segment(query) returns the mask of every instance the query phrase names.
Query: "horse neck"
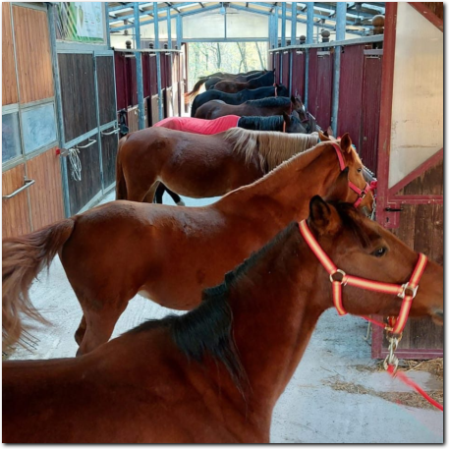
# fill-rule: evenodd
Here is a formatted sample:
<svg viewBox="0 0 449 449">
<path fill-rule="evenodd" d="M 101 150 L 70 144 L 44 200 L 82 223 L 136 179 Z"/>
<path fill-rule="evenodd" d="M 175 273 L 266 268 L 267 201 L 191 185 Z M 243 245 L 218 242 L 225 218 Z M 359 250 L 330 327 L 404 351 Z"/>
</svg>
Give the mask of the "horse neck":
<svg viewBox="0 0 449 449">
<path fill-rule="evenodd" d="M 249 409 L 259 413 L 271 413 L 272 409 L 291 378 L 303 355 L 319 317 L 332 303 L 325 271 L 319 269 L 318 263 L 304 242 L 297 227 L 286 240 L 273 247 L 273 253 L 264 258 L 264 262 L 259 262 L 244 275 L 230 291 L 229 302 L 231 306 L 233 318 L 233 331 L 237 350 L 248 380 L 249 392 L 247 398 Z"/>
<path fill-rule="evenodd" d="M 307 214 L 309 200 L 315 195 L 324 196 L 340 172 L 337 157 L 331 145 L 319 145 L 299 155 L 293 157 L 259 180 L 228 195 L 229 198 L 238 199 L 245 202 L 245 209 L 247 213 L 251 213 L 252 208 L 256 208 L 257 216 L 269 214 L 274 223 L 284 226 L 293 219 L 303 219 Z M 262 212 L 264 202 L 268 205 Z"/>
</svg>

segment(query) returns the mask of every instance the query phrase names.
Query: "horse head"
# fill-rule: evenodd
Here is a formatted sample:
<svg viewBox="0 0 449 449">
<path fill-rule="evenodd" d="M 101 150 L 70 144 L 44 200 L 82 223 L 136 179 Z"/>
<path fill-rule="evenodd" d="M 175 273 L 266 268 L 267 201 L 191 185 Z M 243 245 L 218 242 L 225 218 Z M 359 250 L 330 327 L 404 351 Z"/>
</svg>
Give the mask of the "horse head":
<svg viewBox="0 0 449 449">
<path fill-rule="evenodd" d="M 310 203 L 310 213 L 306 223 L 315 240 L 333 264 L 339 271 L 331 275 L 332 283 L 340 284 L 343 289 L 342 302 L 343 311 L 357 315 L 370 315 L 374 314 L 403 318 L 402 309 L 404 296 L 412 297 L 410 316 L 430 316 L 438 324 L 442 324 L 443 316 L 443 268 L 432 261 L 425 262 L 426 258 L 411 249 L 390 232 L 377 223 L 365 217 L 351 205 L 334 202 L 332 196 L 326 202 L 318 196 L 313 197 Z M 407 284 L 413 284 L 412 278 L 416 279 L 415 285 L 420 285 L 416 290 Z M 390 289 L 398 288 L 400 293 L 389 290 L 385 290 L 388 283 Z M 322 261 L 314 250 L 316 256 L 325 267 Z M 343 183 L 343 174 L 339 180 Z"/>
<path fill-rule="evenodd" d="M 369 215 L 373 215 L 375 208 L 375 202 L 373 192 L 377 187 L 377 180 L 374 173 L 362 164 L 362 162 L 347 132 L 342 138 L 334 138 L 332 130 L 330 126 L 325 132 L 318 131 L 320 141 L 325 142 L 334 142 L 341 145 L 344 137 L 345 141 L 344 145 L 347 145 L 349 138 L 351 158 L 355 161 L 357 180 L 352 182 L 361 190 L 363 195 L 364 196 L 358 205 Z"/>
<path fill-rule="evenodd" d="M 360 158 L 359 157 L 348 133 L 344 134 L 342 138 L 338 142 L 334 139 L 327 137 L 321 132 L 319 132 L 320 140 L 331 144 L 338 153 L 338 148 L 340 149 L 344 159 L 344 162 L 339 158 L 341 169 L 348 166 L 349 170 L 350 192 L 347 198 L 347 202 L 352 202 L 355 206 L 367 212 L 367 215 L 371 215 L 374 209 L 374 199 L 373 190 L 374 186 L 369 184 L 368 183 L 364 176 L 364 167 Z"/>
<path fill-rule="evenodd" d="M 286 133 L 297 134 L 307 134 L 307 131 L 299 119 L 298 115 L 293 112 L 290 116 L 285 112 L 282 113 L 284 119 L 285 127 L 285 131 Z"/>
</svg>

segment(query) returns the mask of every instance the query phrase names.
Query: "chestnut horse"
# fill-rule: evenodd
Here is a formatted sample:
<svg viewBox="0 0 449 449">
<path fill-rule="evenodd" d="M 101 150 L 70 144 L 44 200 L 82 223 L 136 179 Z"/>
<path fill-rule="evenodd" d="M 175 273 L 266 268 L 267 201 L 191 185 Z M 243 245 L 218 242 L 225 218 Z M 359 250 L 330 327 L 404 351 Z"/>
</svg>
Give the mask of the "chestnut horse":
<svg viewBox="0 0 449 449">
<path fill-rule="evenodd" d="M 300 98 L 292 96 L 290 99 L 286 97 L 270 97 L 254 100 L 250 100 L 238 105 L 234 105 L 228 104 L 221 100 L 213 100 L 209 101 L 198 108 L 195 114 L 195 118 L 207 119 L 211 120 L 228 115 L 245 116 L 268 116 L 281 115 L 285 113 L 302 110 L 303 104 Z"/>
<path fill-rule="evenodd" d="M 252 99 L 257 99 L 280 96 L 288 97 L 288 89 L 282 85 L 275 85 L 277 86 L 266 87 L 262 87 L 255 89 L 245 89 L 233 94 L 223 92 L 213 89 L 202 93 L 196 96 L 193 102 L 191 110 L 191 117 L 195 117 L 196 111 L 200 106 L 211 100 L 217 99 L 222 100 L 226 103 L 236 105 Z"/>
<path fill-rule="evenodd" d="M 195 198 L 202 198 L 219 196 L 258 179 L 292 156 L 317 144 L 319 140 L 318 134 L 286 134 L 278 132 L 251 131 L 238 128 L 232 128 L 222 133 L 211 135 L 202 135 L 177 131 L 160 127 L 151 127 L 129 134 L 120 140 L 117 156 L 116 181 L 116 199 L 127 199 L 133 201 L 153 202 L 155 191 L 160 182 L 177 194 Z"/>
<path fill-rule="evenodd" d="M 223 80 L 218 82 L 214 85 L 214 89 L 217 90 L 229 93 L 235 93 L 240 91 L 244 89 L 255 89 L 261 87 L 268 86 L 272 86 L 275 80 L 274 71 L 271 71 L 257 77 L 246 81 L 241 82 L 233 80 Z"/>
<path fill-rule="evenodd" d="M 310 249 L 296 223 L 292 223 L 254 255 L 225 276 L 222 284 L 204 291 L 202 304 L 187 314 L 147 322 L 102 346 L 90 354 L 74 359 L 3 362 L 3 443 L 197 443 L 269 443 L 273 407 L 285 389 L 302 358 L 320 315 L 332 306 L 331 285 L 328 274 Z M 347 204 L 327 203 L 315 195 L 310 203 L 309 229 L 334 263 L 346 273 L 377 281 L 402 285 L 408 281 L 415 267 L 418 255 L 377 223 L 363 217 Z M 443 318 L 443 268 L 429 261 L 421 278 L 418 292 L 412 303 L 410 316 L 432 316 L 438 322 Z M 343 304 L 347 312 L 357 315 L 398 315 L 402 300 L 392 295 L 346 286 L 343 290 Z M 188 297 L 190 293 L 187 283 L 181 283 Z M 221 255 L 222 248 L 211 247 Z"/>
<path fill-rule="evenodd" d="M 166 307 L 188 311 L 199 304 L 202 290 L 219 282 L 223 274 L 261 247 L 292 220 L 301 220 L 307 216 L 309 200 L 316 194 L 324 195 L 331 189 L 341 172 L 338 153 L 349 171 L 349 180 L 362 190 L 366 185 L 362 172 L 363 166 L 346 133 L 341 139 L 340 146 L 331 142 L 324 142 L 292 158 L 253 184 L 235 190 L 209 206 L 192 208 L 167 206 L 125 201 L 117 201 L 96 207 L 27 235 L 3 239 L 3 276 L 2 280 L 3 326 L 11 340 L 17 339 L 21 329 L 20 315 L 33 310 L 28 294 L 29 287 L 36 276 L 58 253 L 70 283 L 80 302 L 84 315 L 75 336 L 81 354 L 89 352 L 108 340 L 118 319 L 126 308 L 128 301 L 138 293 Z M 352 189 L 342 192 L 339 199 L 354 202 L 360 197 Z M 373 202 L 372 192 L 368 191 L 360 205 L 371 210 Z"/>
</svg>

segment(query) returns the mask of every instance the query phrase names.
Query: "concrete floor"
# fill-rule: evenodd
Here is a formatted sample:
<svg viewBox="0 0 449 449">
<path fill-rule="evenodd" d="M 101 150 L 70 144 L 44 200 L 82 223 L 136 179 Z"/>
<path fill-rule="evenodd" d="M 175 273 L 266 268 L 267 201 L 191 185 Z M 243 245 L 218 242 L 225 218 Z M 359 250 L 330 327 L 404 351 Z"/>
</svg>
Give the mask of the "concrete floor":
<svg viewBox="0 0 449 449">
<path fill-rule="evenodd" d="M 330 310 L 321 317 L 304 356 L 288 386 L 275 407 L 271 432 L 271 442 L 279 443 L 443 443 L 443 413 L 436 410 L 408 407 L 385 400 L 369 392 L 410 392 L 408 388 L 398 381 L 392 379 L 385 373 L 376 371 L 376 362 L 370 359 L 370 344 L 363 339 L 366 333 L 366 324 L 364 320 L 350 316 L 338 317 L 335 310 Z M 51 266 L 48 277 L 44 271 L 39 280 L 33 284 L 30 295 L 34 304 L 54 325 L 49 328 L 38 328 L 33 334 L 39 339 L 36 348 L 31 352 L 19 346 L 9 359 L 38 359 L 74 356 L 77 348 L 73 336 L 82 315 L 79 304 L 68 282 L 60 262 L 57 257 Z M 131 302 L 117 324 L 113 336 L 117 336 L 149 318 L 159 318 L 173 312 L 137 295 Z M 412 371 L 407 374 L 426 390 L 443 388 L 441 383 L 428 372 Z M 187 205 L 202 205 L 210 203 L 216 199 L 196 200 L 183 198 Z M 351 392 L 336 388 L 343 383 L 358 386 Z M 112 192 L 103 199 L 102 203 L 114 200 Z M 165 193 L 164 203 L 174 204 Z M 356 393 L 363 388 L 366 394 Z"/>
</svg>

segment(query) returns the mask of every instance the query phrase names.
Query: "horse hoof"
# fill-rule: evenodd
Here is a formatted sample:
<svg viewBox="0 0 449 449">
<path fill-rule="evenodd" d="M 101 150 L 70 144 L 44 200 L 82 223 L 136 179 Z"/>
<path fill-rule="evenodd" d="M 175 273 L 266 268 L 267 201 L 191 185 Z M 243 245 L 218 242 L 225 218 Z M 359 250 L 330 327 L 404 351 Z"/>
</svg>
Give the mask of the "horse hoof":
<svg viewBox="0 0 449 449">
<path fill-rule="evenodd" d="M 185 203 L 181 200 L 175 204 L 178 206 L 185 206 Z"/>
</svg>

